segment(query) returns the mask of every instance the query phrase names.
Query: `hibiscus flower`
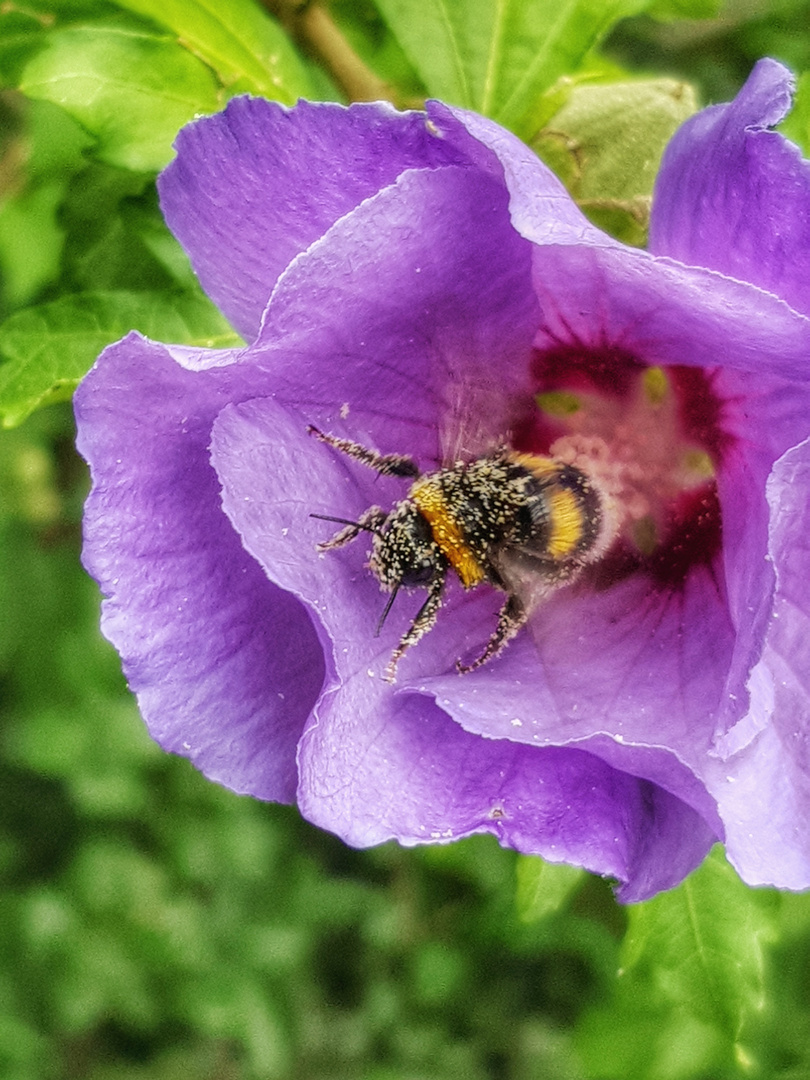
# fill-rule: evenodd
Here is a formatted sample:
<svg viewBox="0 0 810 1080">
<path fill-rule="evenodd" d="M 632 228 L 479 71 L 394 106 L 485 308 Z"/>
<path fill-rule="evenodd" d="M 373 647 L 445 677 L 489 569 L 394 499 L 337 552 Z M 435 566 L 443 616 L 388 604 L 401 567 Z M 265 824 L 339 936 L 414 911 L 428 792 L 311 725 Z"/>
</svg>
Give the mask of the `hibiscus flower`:
<svg viewBox="0 0 810 1080">
<path fill-rule="evenodd" d="M 207 292 L 248 342 L 243 349 L 205 350 L 154 343 L 134 333 L 104 351 L 76 393 L 79 445 L 94 476 L 85 516 L 85 563 L 105 592 L 102 629 L 116 646 L 150 732 L 165 749 L 187 756 L 211 779 L 262 799 L 297 802 L 304 816 L 353 844 L 444 842 L 481 831 L 518 850 L 616 878 L 622 900 L 641 900 L 680 881 L 719 839 L 745 882 L 810 887 L 810 640 L 807 593 L 810 468 L 810 171 L 795 147 L 770 129 L 789 109 L 792 78 L 777 62 L 761 61 L 734 102 L 704 110 L 678 130 L 665 155 L 653 203 L 649 252 L 625 247 L 590 225 L 550 171 L 517 138 L 485 118 L 435 102 L 424 113 L 397 113 L 386 105 L 279 104 L 243 97 L 180 132 L 175 160 L 158 180 L 163 210 Z M 407 454 L 423 474 L 501 448 L 583 464 L 616 510 L 609 550 L 532 605 L 528 623 L 496 658 L 464 674 L 456 666 L 481 655 L 505 596 L 487 584 L 466 591 L 451 573 L 434 628 L 400 658 L 394 682 L 384 678 L 392 653 L 424 601 L 424 591 L 401 591 L 375 637 L 385 598 L 368 564 L 369 538 L 318 551 L 337 528 L 312 515 L 355 521 L 374 504 L 387 511 L 407 497 L 412 479 L 380 474 L 310 434 L 311 427 L 387 455 Z"/>
</svg>

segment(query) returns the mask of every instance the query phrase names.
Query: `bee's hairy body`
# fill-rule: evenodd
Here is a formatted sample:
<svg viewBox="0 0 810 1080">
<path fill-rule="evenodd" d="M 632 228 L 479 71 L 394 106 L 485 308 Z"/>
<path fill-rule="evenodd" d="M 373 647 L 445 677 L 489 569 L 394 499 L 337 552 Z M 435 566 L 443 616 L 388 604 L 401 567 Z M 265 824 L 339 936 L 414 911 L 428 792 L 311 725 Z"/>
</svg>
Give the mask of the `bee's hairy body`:
<svg viewBox="0 0 810 1080">
<path fill-rule="evenodd" d="M 505 549 L 521 549 L 545 566 L 552 576 L 591 547 L 598 532 L 598 496 L 581 471 L 552 459 L 501 451 L 496 454 L 429 474 L 414 482 L 404 503 L 412 502 L 429 524 L 436 544 L 455 571 L 466 589 L 487 581 L 505 590 L 506 586 L 498 571 L 496 555 Z"/>
<path fill-rule="evenodd" d="M 549 592 L 572 579 L 604 549 L 604 510 L 602 493 L 582 470 L 551 457 L 522 454 L 504 448 L 469 462 L 463 462 L 423 475 L 411 458 L 401 455 L 381 455 L 358 444 L 309 428 L 318 439 L 383 474 L 414 478 L 406 497 L 387 512 L 374 506 L 318 548 L 325 550 L 347 544 L 363 530 L 374 533 L 369 567 L 384 589 L 394 594 L 401 587 L 426 587 L 428 597 L 396 649 L 386 670 L 386 678 L 393 682 L 400 657 L 435 624 L 448 571 L 452 568 L 466 590 L 486 582 L 508 593 L 495 630 L 481 656 L 469 665 L 456 664 L 460 672 L 472 671 L 494 657 L 526 622 L 529 612 L 516 582 L 534 577 Z"/>
</svg>

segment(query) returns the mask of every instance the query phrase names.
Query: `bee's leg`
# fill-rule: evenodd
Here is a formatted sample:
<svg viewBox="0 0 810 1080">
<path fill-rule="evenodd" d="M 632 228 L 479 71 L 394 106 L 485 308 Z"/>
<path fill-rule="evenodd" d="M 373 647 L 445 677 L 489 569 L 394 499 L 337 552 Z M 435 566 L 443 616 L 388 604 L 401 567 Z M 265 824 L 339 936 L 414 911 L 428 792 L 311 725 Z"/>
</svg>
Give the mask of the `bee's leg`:
<svg viewBox="0 0 810 1080">
<path fill-rule="evenodd" d="M 346 526 L 331 538 L 316 545 L 318 551 L 324 551 L 343 546 L 357 537 L 361 531 L 377 532 L 387 518 L 387 514 L 380 507 L 372 506 L 361 515 L 356 522 L 314 514 L 309 516 L 324 520 L 344 522 Z"/>
<path fill-rule="evenodd" d="M 497 655 L 510 640 L 514 637 L 527 621 L 528 615 L 520 601 L 515 595 L 509 595 L 499 614 L 496 628 L 481 656 L 468 665 L 464 665 L 461 661 L 457 661 L 456 667 L 460 674 L 468 673 L 480 667 Z"/>
<path fill-rule="evenodd" d="M 414 645 L 434 626 L 440 606 L 445 580 L 445 574 L 439 574 L 430 584 L 427 598 L 417 614 L 410 628 L 403 637 L 394 651 L 385 671 L 384 678 L 387 682 L 394 682 L 399 661 L 407 650 Z"/>
<path fill-rule="evenodd" d="M 307 429 L 310 434 L 326 444 L 382 474 L 403 477 L 411 477 L 415 478 L 420 475 L 420 471 L 414 460 L 406 455 L 392 454 L 386 455 L 380 454 L 348 439 L 339 438 L 333 435 L 322 432 L 310 424 Z"/>
</svg>

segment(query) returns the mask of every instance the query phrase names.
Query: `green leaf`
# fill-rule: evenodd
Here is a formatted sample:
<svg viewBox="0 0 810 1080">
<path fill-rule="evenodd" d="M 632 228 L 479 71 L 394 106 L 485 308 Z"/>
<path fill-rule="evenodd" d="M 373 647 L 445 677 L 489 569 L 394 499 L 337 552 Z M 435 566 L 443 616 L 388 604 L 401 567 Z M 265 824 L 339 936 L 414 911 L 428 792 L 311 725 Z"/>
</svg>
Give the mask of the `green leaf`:
<svg viewBox="0 0 810 1080">
<path fill-rule="evenodd" d="M 713 1022 L 734 1041 L 747 1017 L 763 1009 L 765 994 L 764 945 L 773 938 L 778 896 L 772 892 L 752 890 L 741 882 L 717 846 L 701 867 L 677 888 L 629 909 L 629 927 L 622 952 L 623 979 L 649 981 L 664 1000 L 683 1008 L 696 1017 Z"/>
<path fill-rule="evenodd" d="M 645 242 L 652 193 L 663 150 L 675 131 L 697 108 L 695 93 L 689 85 L 669 79 L 655 79 L 598 84 L 586 83 L 573 86 L 566 102 L 531 142 L 539 155 L 562 179 L 573 196 L 594 222 L 626 242 L 641 245 Z"/>
<path fill-rule="evenodd" d="M 536 111 L 538 99 L 561 75 L 575 72 L 588 53 L 619 19 L 644 9 L 650 0 L 500 0 L 496 4 L 489 0 L 377 0 L 380 9 L 431 95 L 491 116 L 525 138 L 537 131 Z"/>
<path fill-rule="evenodd" d="M 208 63 L 216 72 L 229 93 L 250 92 L 291 104 L 300 96 L 311 96 L 312 87 L 301 62 L 280 26 L 269 18 L 253 0 L 152 0 L 116 0 L 119 6 L 150 19 L 177 34 L 184 45 Z"/>
<path fill-rule="evenodd" d="M 27 152 L 25 166 L 25 175 L 32 179 L 65 178 L 82 170 L 88 166 L 83 151 L 94 144 L 92 137 L 64 110 L 45 100 L 32 100 L 27 102 L 25 112 Z"/>
<path fill-rule="evenodd" d="M 720 12 L 723 5 L 722 0 L 654 0 L 646 12 L 653 18 L 662 20 L 715 18 Z"/>
<path fill-rule="evenodd" d="M 520 856 L 517 861 L 517 871 L 516 905 L 519 918 L 524 922 L 537 922 L 559 911 L 574 891 L 581 883 L 586 873 L 581 869 L 564 864 L 549 863 L 538 857 L 530 856 Z"/>
<path fill-rule="evenodd" d="M 0 4 L 0 85 L 17 88 L 24 67 L 34 54 L 45 46 L 50 35 L 57 27 L 61 30 L 68 26 L 80 24 L 88 25 L 94 22 L 109 22 L 120 18 L 112 0 L 3 0 Z"/>
<path fill-rule="evenodd" d="M 48 102 L 30 101 L 21 113 L 19 128 L 8 132 L 12 144 L 7 150 L 5 180 L 6 197 L 0 197 L 0 298 L 6 311 L 34 302 L 42 288 L 54 282 L 59 274 L 65 238 L 65 227 L 60 214 L 70 177 L 87 166 L 81 150 L 93 141 L 64 111 Z M 4 118 L 0 115 L 0 128 Z"/>
<path fill-rule="evenodd" d="M 0 412 L 7 427 L 18 425 L 39 406 L 68 398 L 102 349 L 134 328 L 154 339 L 208 348 L 236 346 L 240 341 L 219 313 L 204 297 L 198 295 L 119 292 L 76 294 L 18 312 L 0 325 L 0 350 L 9 360 L 0 369 Z"/>
<path fill-rule="evenodd" d="M 623 995 L 601 1002 L 599 1007 L 587 1012 L 574 1034 L 577 1056 L 588 1080 L 688 1080 L 741 1077 L 747 1074 L 729 1068 L 731 1056 L 728 1042 L 714 1026 L 687 1013 L 670 1003 L 656 1007 L 642 995 Z"/>
<path fill-rule="evenodd" d="M 10 5 L 0 5 L 0 85 L 12 86 L 16 84 L 19 74 L 30 55 L 40 44 L 45 29 L 41 21 L 33 12 L 17 10 Z"/>
<path fill-rule="evenodd" d="M 8 199 L 0 207 L 0 278 L 2 282 L 2 301 L 10 307 L 17 307 L 32 300 L 42 287 L 57 278 L 65 234 L 57 221 L 57 211 L 66 187 L 66 181 L 53 180 Z"/>
<path fill-rule="evenodd" d="M 83 26 L 54 31 L 49 37 L 47 47 L 26 65 L 20 88 L 31 97 L 46 99 L 60 105 L 98 140 L 97 155 L 106 162 L 133 171 L 157 171 L 171 159 L 171 146 L 177 130 L 197 114 L 215 111 L 220 105 L 219 91 L 212 71 L 191 53 L 165 37 L 129 28 L 102 26 Z"/>
<path fill-rule="evenodd" d="M 190 269 L 181 282 L 162 257 L 157 256 L 152 243 L 147 241 L 146 233 L 161 233 L 165 240 L 163 247 L 172 247 L 177 254 L 177 262 L 188 261 L 168 231 L 159 212 L 154 185 L 146 175 L 118 169 L 100 162 L 94 162 L 73 178 L 58 217 L 66 232 L 62 280 L 64 293 L 137 291 L 156 292 L 168 289 L 185 291 L 190 288 Z"/>
<path fill-rule="evenodd" d="M 800 146 L 805 156 L 810 155 L 810 72 L 805 72 L 799 78 L 793 108 L 779 128 L 783 135 L 795 142 Z"/>
</svg>

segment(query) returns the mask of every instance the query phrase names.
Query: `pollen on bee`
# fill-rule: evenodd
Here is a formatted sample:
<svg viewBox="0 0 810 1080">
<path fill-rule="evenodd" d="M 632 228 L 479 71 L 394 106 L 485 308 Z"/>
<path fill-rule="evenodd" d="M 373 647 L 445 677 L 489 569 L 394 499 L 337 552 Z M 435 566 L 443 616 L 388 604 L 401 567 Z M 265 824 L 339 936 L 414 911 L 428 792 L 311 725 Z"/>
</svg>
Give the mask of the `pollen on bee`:
<svg viewBox="0 0 810 1080">
<path fill-rule="evenodd" d="M 470 548 L 461 529 L 451 514 L 442 492 L 430 476 L 415 483 L 411 490 L 411 497 L 421 513 L 428 522 L 438 547 L 453 567 L 465 588 L 469 589 L 481 583 L 485 577 L 483 568 Z"/>
</svg>

